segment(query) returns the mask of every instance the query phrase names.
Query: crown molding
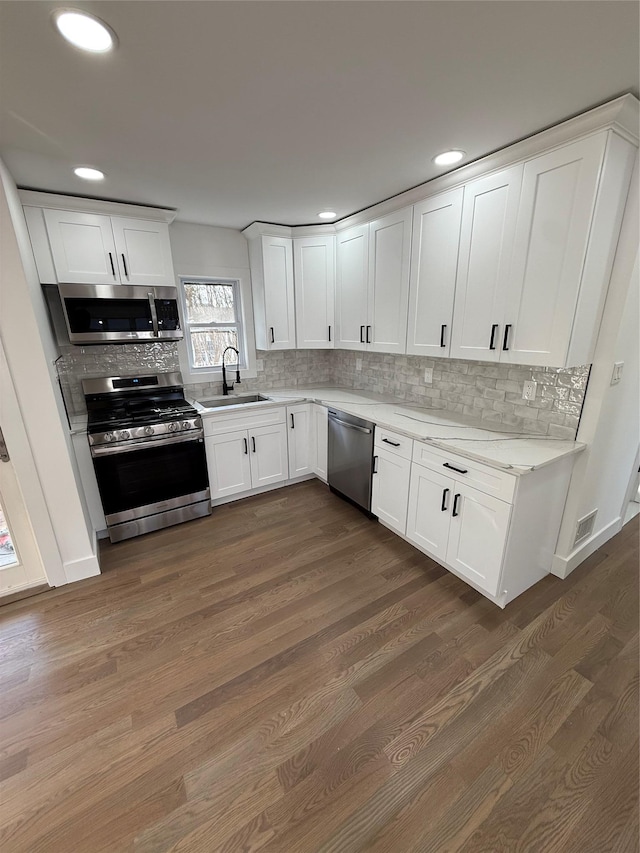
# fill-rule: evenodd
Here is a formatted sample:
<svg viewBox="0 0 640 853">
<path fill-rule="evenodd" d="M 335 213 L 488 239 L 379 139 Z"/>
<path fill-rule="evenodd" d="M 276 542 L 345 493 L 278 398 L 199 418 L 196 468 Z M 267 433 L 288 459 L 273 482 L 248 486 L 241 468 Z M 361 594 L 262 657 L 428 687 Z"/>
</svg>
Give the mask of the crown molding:
<svg viewBox="0 0 640 853">
<path fill-rule="evenodd" d="M 43 208 L 94 213 L 115 216 L 122 216 L 170 224 L 175 218 L 178 210 L 156 207 L 150 207 L 122 202 L 117 202 L 77 196 L 70 196 L 40 191 L 25 189 L 18 189 L 19 195 L 22 205 Z"/>
</svg>

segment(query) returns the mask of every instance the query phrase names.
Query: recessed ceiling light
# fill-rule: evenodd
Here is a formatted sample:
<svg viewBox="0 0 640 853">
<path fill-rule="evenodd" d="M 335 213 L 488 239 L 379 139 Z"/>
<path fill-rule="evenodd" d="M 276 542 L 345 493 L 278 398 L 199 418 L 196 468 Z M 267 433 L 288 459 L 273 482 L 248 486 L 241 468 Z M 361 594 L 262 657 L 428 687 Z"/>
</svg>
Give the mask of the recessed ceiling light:
<svg viewBox="0 0 640 853">
<path fill-rule="evenodd" d="M 105 176 L 102 171 L 89 167 L 78 167 L 74 169 L 75 175 L 86 180 L 95 181 L 103 180 Z"/>
<path fill-rule="evenodd" d="M 318 213 L 318 217 L 322 219 L 332 219 L 336 217 L 336 212 L 329 210 L 328 210 Z"/>
<path fill-rule="evenodd" d="M 55 25 L 64 38 L 76 47 L 86 51 L 97 53 L 103 53 L 112 49 L 115 43 L 115 35 L 109 27 L 97 18 L 83 11 L 71 9 L 58 9 L 53 14 Z"/>
<path fill-rule="evenodd" d="M 433 158 L 436 165 L 451 165 L 460 161 L 464 156 L 465 152 L 461 150 L 449 150 L 438 155 Z"/>
</svg>

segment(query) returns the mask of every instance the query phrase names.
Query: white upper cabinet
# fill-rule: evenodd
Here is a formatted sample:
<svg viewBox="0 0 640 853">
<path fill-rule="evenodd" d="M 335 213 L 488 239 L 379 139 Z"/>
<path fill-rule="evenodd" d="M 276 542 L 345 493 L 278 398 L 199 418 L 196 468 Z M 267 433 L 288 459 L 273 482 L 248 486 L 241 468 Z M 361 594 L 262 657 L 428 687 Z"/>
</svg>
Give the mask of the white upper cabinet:
<svg viewBox="0 0 640 853">
<path fill-rule="evenodd" d="M 406 349 L 407 321 L 411 240 L 412 208 L 409 207 L 369 223 L 369 265 L 368 316 L 365 337 L 367 348 L 373 351 L 391 353 L 404 353 Z"/>
<path fill-rule="evenodd" d="M 25 212 L 37 266 L 43 283 L 114 284 L 129 284 L 153 286 L 172 286 L 175 282 L 167 223 L 163 222 L 61 209 L 41 209 L 26 207 Z"/>
<path fill-rule="evenodd" d="M 109 216 L 80 212 L 57 210 L 44 210 L 44 220 L 57 281 L 61 283 L 112 284 L 120 283 L 113 233 Z"/>
<path fill-rule="evenodd" d="M 284 237 L 260 235 L 249 240 L 254 316 L 257 349 L 264 350 L 294 349 L 296 345 L 294 295 L 293 252 L 291 237 Z"/>
<path fill-rule="evenodd" d="M 509 278 L 522 180 L 523 165 L 517 165 L 465 185 L 450 357 L 455 358 L 498 362 L 500 356 L 501 334 L 507 294 L 510 284 Z"/>
<path fill-rule="evenodd" d="M 504 330 L 500 343 L 502 361 L 543 366 L 561 366 L 566 363 L 597 192 L 599 175 L 605 148 L 606 134 L 599 134 L 532 159 L 525 164 L 510 280 L 504 317 Z"/>
<path fill-rule="evenodd" d="M 297 347 L 319 349 L 333 348 L 335 339 L 334 305 L 335 297 L 335 237 L 331 235 L 320 236 L 298 237 L 293 239 L 296 323 Z"/>
<path fill-rule="evenodd" d="M 161 286 L 174 283 L 174 278 L 169 239 L 168 227 L 165 223 L 140 220 L 121 217 L 112 217 L 111 221 L 114 237 L 121 282 L 134 285 Z"/>
<path fill-rule="evenodd" d="M 460 238 L 463 194 L 465 190 L 461 187 L 433 197 L 414 206 L 407 339 L 407 353 L 432 357 L 449 357 L 456 276 Z"/>
<path fill-rule="evenodd" d="M 368 319 L 369 224 L 364 224 L 347 230 L 338 234 L 336 250 L 336 348 L 361 350 L 366 348 L 365 334 Z"/>
</svg>

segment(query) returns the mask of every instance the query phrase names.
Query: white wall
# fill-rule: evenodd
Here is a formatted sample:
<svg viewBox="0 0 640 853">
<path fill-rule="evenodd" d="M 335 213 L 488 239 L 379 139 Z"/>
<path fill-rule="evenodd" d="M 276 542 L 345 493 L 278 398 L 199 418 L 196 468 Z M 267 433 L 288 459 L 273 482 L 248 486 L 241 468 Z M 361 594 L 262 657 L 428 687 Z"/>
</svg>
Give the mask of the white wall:
<svg viewBox="0 0 640 853">
<path fill-rule="evenodd" d="M 21 411 L 30 453 L 19 453 L 13 456 L 14 466 L 50 585 L 58 585 L 99 574 L 95 543 L 84 498 L 81 493 L 61 396 L 55 380 L 55 371 L 52 362 L 56 354 L 50 331 L 22 209 L 14 182 L 4 164 L 0 162 L 0 332 L 10 373 Z M 9 434 L 16 425 L 9 425 Z"/>
<path fill-rule="evenodd" d="M 624 515 L 629 482 L 634 470 L 640 439 L 640 358 L 638 338 L 639 301 L 638 244 L 639 223 L 638 204 L 638 164 L 637 159 L 619 241 L 577 439 L 586 443 L 589 447 L 577 458 L 568 495 L 553 568 L 554 573 L 563 578 L 620 529 Z M 579 520 L 597 508 L 597 514 L 592 535 L 574 549 L 576 526 Z M 610 383 L 614 362 L 624 361 L 622 381 L 613 387 Z"/>
</svg>

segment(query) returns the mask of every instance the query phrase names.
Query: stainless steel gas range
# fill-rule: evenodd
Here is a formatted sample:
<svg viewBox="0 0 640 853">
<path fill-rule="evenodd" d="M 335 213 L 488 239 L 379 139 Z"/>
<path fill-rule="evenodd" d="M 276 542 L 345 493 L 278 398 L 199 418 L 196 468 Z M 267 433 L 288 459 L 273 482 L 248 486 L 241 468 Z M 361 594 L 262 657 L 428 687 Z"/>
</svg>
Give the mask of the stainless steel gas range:
<svg viewBox="0 0 640 853">
<path fill-rule="evenodd" d="M 112 377 L 84 380 L 82 384 L 88 411 L 88 439 L 110 539 L 115 542 L 195 518 L 209 515 L 211 510 L 202 421 L 196 410 L 185 400 L 179 372 L 131 377 Z"/>
</svg>

